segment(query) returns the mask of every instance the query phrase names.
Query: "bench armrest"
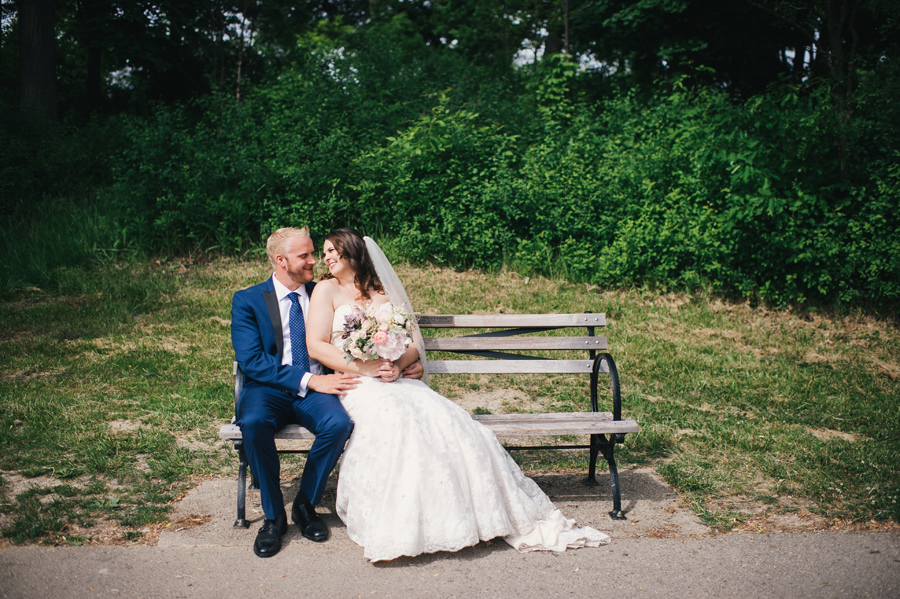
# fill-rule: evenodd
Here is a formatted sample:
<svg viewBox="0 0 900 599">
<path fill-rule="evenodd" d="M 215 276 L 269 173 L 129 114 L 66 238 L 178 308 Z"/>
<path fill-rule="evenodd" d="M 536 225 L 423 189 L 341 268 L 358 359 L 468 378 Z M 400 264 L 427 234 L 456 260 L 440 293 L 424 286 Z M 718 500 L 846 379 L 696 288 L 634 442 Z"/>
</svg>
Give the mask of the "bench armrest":
<svg viewBox="0 0 900 599">
<path fill-rule="evenodd" d="M 610 378 L 613 400 L 612 412 L 614 420 L 622 420 L 621 413 L 621 396 L 619 380 L 617 368 L 614 360 L 610 353 L 599 353 L 595 356 L 591 376 L 590 384 L 591 390 L 591 409 L 594 413 L 599 411 L 597 386 L 602 364 L 605 361 L 607 365 Z"/>
</svg>

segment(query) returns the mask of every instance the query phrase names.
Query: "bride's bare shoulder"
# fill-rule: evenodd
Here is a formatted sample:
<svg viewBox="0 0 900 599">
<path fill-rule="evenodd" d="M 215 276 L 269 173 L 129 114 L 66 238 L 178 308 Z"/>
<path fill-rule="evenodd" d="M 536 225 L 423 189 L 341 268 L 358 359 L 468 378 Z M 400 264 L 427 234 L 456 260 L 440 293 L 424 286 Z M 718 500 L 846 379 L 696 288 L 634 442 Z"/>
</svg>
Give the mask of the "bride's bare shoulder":
<svg viewBox="0 0 900 599">
<path fill-rule="evenodd" d="M 334 279 L 326 279 L 317 283 L 313 291 L 312 298 L 317 304 L 322 303 L 330 303 L 340 289 L 340 288 Z"/>
<path fill-rule="evenodd" d="M 317 292 L 325 290 L 337 290 L 339 287 L 337 280 L 333 278 L 323 279 L 316 283 L 314 291 Z"/>
<path fill-rule="evenodd" d="M 370 293 L 370 298 L 371 302 L 375 305 L 381 305 L 389 302 L 390 300 L 386 294 L 372 290 Z"/>
</svg>

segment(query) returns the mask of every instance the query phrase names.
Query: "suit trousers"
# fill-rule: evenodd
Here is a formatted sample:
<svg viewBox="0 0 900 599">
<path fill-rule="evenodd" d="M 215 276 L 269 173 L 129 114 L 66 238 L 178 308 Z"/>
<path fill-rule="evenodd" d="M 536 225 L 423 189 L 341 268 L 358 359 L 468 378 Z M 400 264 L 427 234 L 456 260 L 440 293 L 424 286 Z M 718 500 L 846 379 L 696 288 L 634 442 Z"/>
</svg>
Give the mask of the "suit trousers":
<svg viewBox="0 0 900 599">
<path fill-rule="evenodd" d="M 241 429 L 249 466 L 259 482 L 262 508 L 267 519 L 276 519 L 284 508 L 284 500 L 280 485 L 280 464 L 274 437 L 274 433 L 288 424 L 300 424 L 316 435 L 301 477 L 300 489 L 314 506 L 320 503 L 329 476 L 337 462 L 352 431 L 353 424 L 337 396 L 309 391 L 304 399 L 275 388 L 247 380 L 239 404 L 237 424 Z"/>
</svg>

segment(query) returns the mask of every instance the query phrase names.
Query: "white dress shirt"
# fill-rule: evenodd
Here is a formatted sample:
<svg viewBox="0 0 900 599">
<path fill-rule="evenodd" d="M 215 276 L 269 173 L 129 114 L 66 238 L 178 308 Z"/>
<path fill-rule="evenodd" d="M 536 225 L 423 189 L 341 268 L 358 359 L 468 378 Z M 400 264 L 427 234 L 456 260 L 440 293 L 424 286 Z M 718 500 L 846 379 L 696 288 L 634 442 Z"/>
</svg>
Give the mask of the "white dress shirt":
<svg viewBox="0 0 900 599">
<path fill-rule="evenodd" d="M 308 322 L 309 298 L 304 284 L 295 290 L 289 289 L 278 280 L 273 274 L 272 278 L 278 303 L 281 320 L 284 345 L 282 364 L 287 365 L 293 364 L 289 317 L 292 303 L 288 295 L 293 291 L 298 294 L 298 299 L 304 319 L 304 323 Z M 310 357 L 310 372 L 303 375 L 298 394 L 301 398 L 306 396 L 309 379 L 315 374 L 324 374 L 324 369 L 320 363 Z"/>
</svg>

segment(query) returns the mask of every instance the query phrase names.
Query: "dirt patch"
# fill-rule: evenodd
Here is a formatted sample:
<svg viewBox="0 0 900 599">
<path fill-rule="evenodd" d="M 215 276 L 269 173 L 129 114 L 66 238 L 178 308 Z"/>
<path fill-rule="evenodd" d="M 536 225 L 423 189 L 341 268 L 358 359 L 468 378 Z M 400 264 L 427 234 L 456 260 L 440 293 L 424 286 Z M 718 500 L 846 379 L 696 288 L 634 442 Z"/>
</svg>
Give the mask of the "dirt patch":
<svg viewBox="0 0 900 599">
<path fill-rule="evenodd" d="M 134 467 L 137 471 L 149 474 L 152 470 L 148 463 L 150 455 L 146 453 L 138 453 L 134 455 L 135 461 Z"/>
<path fill-rule="evenodd" d="M 857 532 L 900 532 L 900 525 L 892 520 L 882 521 L 858 521 L 842 519 L 826 518 L 814 512 L 815 504 L 811 501 L 789 495 L 781 495 L 774 498 L 774 503 L 770 501 L 762 502 L 748 496 L 736 496 L 708 502 L 707 507 L 712 510 L 726 510 L 734 513 L 737 519 L 731 533 L 798 533 L 831 531 L 848 533 Z M 765 487 L 761 485 L 760 490 L 765 491 Z"/>
<path fill-rule="evenodd" d="M 821 440 L 826 441 L 837 439 L 841 439 L 846 441 L 853 442 L 858 440 L 858 436 L 853 434 L 829 429 L 815 429 L 807 427 L 805 430 L 812 435 Z"/>
<path fill-rule="evenodd" d="M 4 484 L 0 487 L 0 491 L 6 496 L 7 500 L 12 500 L 22 493 L 34 488 L 43 489 L 51 489 L 63 485 L 68 485 L 74 488 L 83 489 L 87 487 L 91 481 L 90 477 L 84 476 L 74 479 L 63 481 L 50 476 L 43 476 L 28 478 L 16 473 L 8 472 L 0 472 Z"/>
<path fill-rule="evenodd" d="M 879 533 L 894 532 L 900 532 L 900 525 L 892 521 L 880 522 L 873 520 L 862 522 L 834 519 L 828 519 L 806 511 L 790 513 L 778 513 L 768 514 L 759 518 L 752 518 L 734 529 L 733 533 L 794 533 L 831 531 L 832 532 L 874 532 Z"/>
<path fill-rule="evenodd" d="M 9 472 L 0 472 L 3 483 L 0 487 L 0 493 L 4 501 L 14 505 L 18 496 L 33 489 L 52 489 L 64 485 L 81 490 L 85 489 L 91 484 L 92 480 L 88 475 L 63 481 L 51 476 L 25 477 L 17 473 Z M 77 537 L 93 537 L 105 540 L 100 544 L 105 544 L 110 539 L 122 537 L 123 531 L 116 523 L 111 523 L 104 520 L 95 522 L 89 527 L 81 527 L 69 524 L 64 526 L 56 542 L 66 544 L 73 535 Z M 5 528 L 12 523 L 15 513 L 0 513 L 0 528 Z M 59 497 L 54 493 L 48 493 L 38 498 L 42 505 L 46 506 Z M 12 546 L 12 542 L 4 537 L 0 537 L 0 548 Z"/>
<path fill-rule="evenodd" d="M 175 440 L 178 447 L 187 449 L 192 451 L 207 452 L 213 452 L 219 454 L 228 451 L 228 446 L 223 443 L 219 438 L 214 439 L 210 438 L 200 437 L 200 433 L 192 433 L 183 436 L 179 435 Z M 216 430 L 222 426 L 218 425 Z"/>
<path fill-rule="evenodd" d="M 469 412 L 474 413 L 477 408 L 488 411 L 492 414 L 503 414 L 511 411 L 520 412 L 540 411 L 544 407 L 542 403 L 534 400 L 529 396 L 525 396 L 522 392 L 511 389 L 496 389 L 491 391 L 471 391 L 454 398 L 454 402 L 461 406 Z"/>
<path fill-rule="evenodd" d="M 125 419 L 119 419 L 108 422 L 108 426 L 113 433 L 122 434 L 140 429 L 144 424 Z"/>
</svg>

